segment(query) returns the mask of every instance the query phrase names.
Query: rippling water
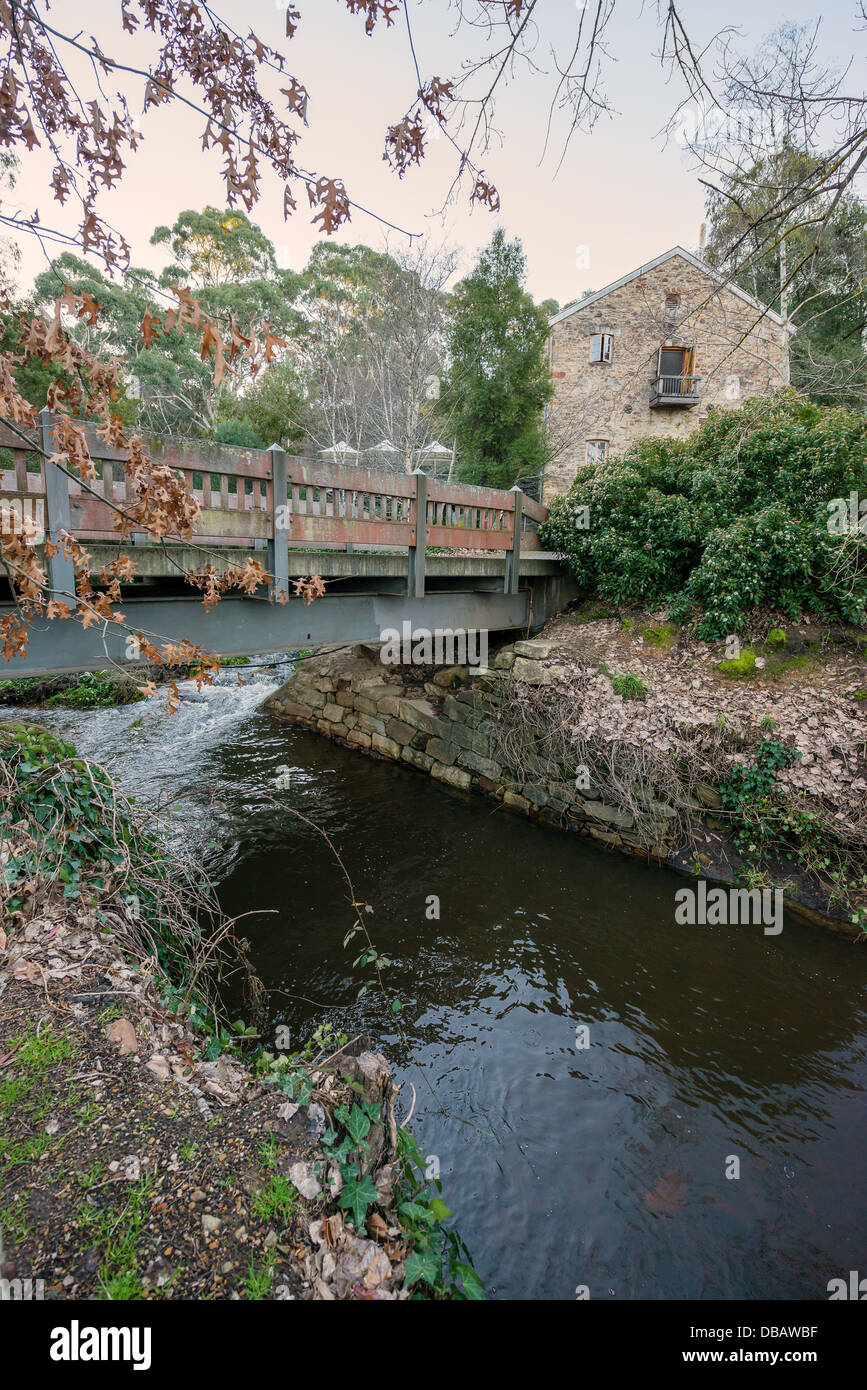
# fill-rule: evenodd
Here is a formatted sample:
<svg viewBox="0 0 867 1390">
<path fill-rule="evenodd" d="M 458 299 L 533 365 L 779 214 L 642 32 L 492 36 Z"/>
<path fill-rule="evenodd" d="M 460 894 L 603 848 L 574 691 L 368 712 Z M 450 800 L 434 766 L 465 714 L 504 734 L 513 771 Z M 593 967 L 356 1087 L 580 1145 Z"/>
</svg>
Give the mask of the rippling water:
<svg viewBox="0 0 867 1390">
<path fill-rule="evenodd" d="M 778 938 L 751 927 L 683 927 L 674 925 L 675 876 L 505 814 L 492 803 L 455 794 L 418 774 L 361 757 L 255 712 L 284 670 L 260 670 L 243 690 L 226 683 L 170 718 L 144 704 L 90 715 L 59 711 L 44 716 L 111 768 L 128 791 L 173 798 L 179 834 L 204 833 L 227 911 L 243 914 L 259 974 L 274 989 L 272 1023 L 286 1022 L 299 1042 L 325 1017 L 351 1035 L 367 1031 L 417 1091 L 412 1125 L 426 1153 L 439 1157 L 445 1196 L 492 1297 L 570 1298 L 585 1283 L 592 1298 L 827 1298 L 827 1280 L 864 1267 L 867 1206 L 863 1177 L 866 1069 L 863 948 L 789 920 Z M 389 977 L 404 1002 L 403 1040 L 376 994 L 357 1002 L 358 982 L 341 942 L 352 918 L 343 881 L 321 837 L 286 812 L 293 806 L 324 829 L 340 851 L 359 896 L 372 904 L 371 934 L 394 963 Z M 576 1047 L 576 1026 L 589 1025 L 589 1049 Z M 440 898 L 439 921 L 425 915 L 430 895 Z M 725 1178 L 732 1156 L 740 1161 L 740 1179 Z"/>
</svg>

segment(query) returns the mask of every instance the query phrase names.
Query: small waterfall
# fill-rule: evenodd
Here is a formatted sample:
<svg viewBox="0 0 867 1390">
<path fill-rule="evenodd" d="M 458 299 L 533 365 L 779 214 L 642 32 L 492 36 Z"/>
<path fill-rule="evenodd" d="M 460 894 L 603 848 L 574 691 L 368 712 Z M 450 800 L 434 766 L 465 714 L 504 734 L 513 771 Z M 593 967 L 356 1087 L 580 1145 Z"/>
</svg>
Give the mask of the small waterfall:
<svg viewBox="0 0 867 1390">
<path fill-rule="evenodd" d="M 261 705 L 291 674 L 295 658 L 282 652 L 253 657 L 249 666 L 221 670 L 213 685 L 198 689 L 195 680 L 178 681 L 181 705 L 173 715 L 167 708 L 166 688 L 160 687 L 154 699 L 116 707 L 86 711 L 62 707 L 37 709 L 0 707 L 0 718 L 45 724 L 70 741 L 82 755 L 106 768 L 125 793 L 153 803 L 166 794 L 174 798 L 197 789 L 197 800 L 212 771 L 212 755 L 234 735 L 235 728 L 255 715 Z"/>
</svg>

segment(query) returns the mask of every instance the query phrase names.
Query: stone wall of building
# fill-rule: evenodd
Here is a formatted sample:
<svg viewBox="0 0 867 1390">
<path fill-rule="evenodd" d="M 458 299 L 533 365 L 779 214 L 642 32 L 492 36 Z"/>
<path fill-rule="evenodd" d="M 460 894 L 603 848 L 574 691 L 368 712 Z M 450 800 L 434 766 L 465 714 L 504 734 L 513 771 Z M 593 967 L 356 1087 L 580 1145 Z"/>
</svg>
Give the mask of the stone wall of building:
<svg viewBox="0 0 867 1390">
<path fill-rule="evenodd" d="M 618 288 L 587 308 L 580 307 L 551 329 L 550 354 L 555 394 L 548 411 L 548 425 L 556 455 L 546 470 L 544 500 L 566 492 L 578 469 L 585 464 L 588 440 L 605 440 L 608 455 L 621 453 L 640 437 L 688 435 L 706 418 L 710 408 L 734 409 L 750 396 L 766 394 L 786 384 L 781 325 L 728 289 L 720 289 L 714 280 L 679 255 Z M 655 375 L 661 345 L 685 346 L 694 349 L 694 372 L 699 378 L 700 403 L 694 406 L 650 407 L 650 384 Z M 600 331 L 613 336 L 612 361 L 591 364 L 591 336 Z"/>
</svg>

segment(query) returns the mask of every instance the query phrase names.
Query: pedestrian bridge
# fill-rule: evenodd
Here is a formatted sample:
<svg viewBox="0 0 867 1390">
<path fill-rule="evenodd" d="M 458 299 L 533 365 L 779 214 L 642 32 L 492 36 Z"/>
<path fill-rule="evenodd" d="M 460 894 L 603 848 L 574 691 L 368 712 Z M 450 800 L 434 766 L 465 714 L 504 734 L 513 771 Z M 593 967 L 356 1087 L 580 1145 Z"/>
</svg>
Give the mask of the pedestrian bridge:
<svg viewBox="0 0 867 1390">
<path fill-rule="evenodd" d="M 5 526 L 29 516 L 42 536 L 54 541 L 65 531 L 87 548 L 92 585 L 97 589 L 103 569 L 121 553 L 131 556 L 135 573 L 112 610 L 124 613 L 124 626 L 99 621 L 82 627 L 80 605 L 74 619 L 34 619 L 27 655 L 1 663 L 0 678 L 98 668 L 135 659 L 131 635 L 142 632 L 156 645 L 186 641 L 226 657 L 337 643 L 374 642 L 388 629 L 504 631 L 535 630 L 574 595 L 574 585 L 557 558 L 540 551 L 537 531 L 547 509 L 515 488 L 508 491 L 466 486 L 423 474 L 377 471 L 289 456 L 281 449 L 243 450 L 193 441 L 147 439 L 150 456 L 181 474 L 202 508 L 192 539 L 156 542 L 140 531 L 118 539 L 127 497 L 123 454 L 87 436 L 99 477 L 85 484 L 53 462 L 52 417 L 44 410 L 38 430 L 26 438 L 0 424 L 0 516 Z M 219 571 L 257 557 L 270 580 L 255 596 L 228 594 L 208 611 L 183 574 L 210 563 Z M 58 551 L 44 562 L 53 596 L 75 606 L 73 564 Z M 294 580 L 314 574 L 326 580 L 325 595 L 308 604 L 294 594 Z M 0 617 L 15 611 L 9 586 L 0 595 Z"/>
</svg>

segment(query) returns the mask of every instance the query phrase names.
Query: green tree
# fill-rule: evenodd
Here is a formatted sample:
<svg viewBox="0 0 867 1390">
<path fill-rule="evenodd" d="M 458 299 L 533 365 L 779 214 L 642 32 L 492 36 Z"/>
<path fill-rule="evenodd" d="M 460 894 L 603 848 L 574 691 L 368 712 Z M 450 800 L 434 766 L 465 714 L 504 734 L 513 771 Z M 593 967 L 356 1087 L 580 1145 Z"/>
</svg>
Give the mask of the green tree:
<svg viewBox="0 0 867 1390">
<path fill-rule="evenodd" d="M 454 295 L 454 310 L 447 340 L 449 363 L 440 400 L 440 410 L 456 440 L 461 460 L 459 475 L 469 482 L 505 487 L 538 474 L 545 460 L 543 410 L 552 393 L 547 357 L 547 318 L 525 290 L 525 256 L 519 239 L 509 242 L 498 228 L 471 274 L 457 286 Z"/>
<path fill-rule="evenodd" d="M 36 279 L 34 287 L 37 302 L 47 307 L 69 285 L 76 293 L 88 292 L 102 307 L 94 326 L 80 320 L 75 329 L 76 336 L 92 350 L 125 357 L 128 393 L 136 399 L 139 428 L 152 433 L 198 435 L 208 427 L 213 392 L 211 363 L 201 361 L 199 337 L 190 329 L 158 335 L 150 349 L 145 348 L 139 327 L 146 312 L 162 316 L 167 306 L 161 301 L 158 278 L 146 268 L 131 268 L 127 274 L 114 280 L 71 252 L 64 252 Z"/>
<path fill-rule="evenodd" d="M 152 245 L 169 245 L 174 261 L 163 274 L 174 278 L 179 277 L 186 283 L 192 282 L 197 288 L 210 287 L 255 279 L 264 279 L 275 274 L 277 268 L 273 245 L 257 225 L 251 222 L 242 211 L 206 206 L 201 212 L 186 210 L 180 213 L 172 226 L 161 225 L 155 229 L 150 239 Z"/>
<path fill-rule="evenodd" d="M 275 442 L 291 452 L 301 445 L 309 433 L 311 409 L 305 384 L 294 362 L 284 360 L 265 370 L 239 397 L 224 391 L 217 404 L 214 436 L 217 441 L 247 447 L 266 448 Z"/>
<path fill-rule="evenodd" d="M 265 234 L 238 209 L 221 210 L 208 206 L 201 213 L 189 209 L 180 214 L 171 228 L 160 225 L 151 236 L 151 245 L 169 245 L 174 260 L 161 271 L 158 282 L 165 288 L 176 282 L 193 287 L 203 308 L 228 330 L 230 313 L 243 335 L 266 322 L 279 337 L 300 328 L 303 320 L 294 305 L 303 284 L 300 274 L 277 266 L 274 246 Z"/>
<path fill-rule="evenodd" d="M 738 162 L 707 199 L 708 235 L 704 258 L 780 315 L 796 331 L 791 337 L 784 328 L 782 339 L 791 384 L 821 403 L 863 406 L 867 403 L 867 355 L 864 348 L 867 325 L 867 207 L 855 193 L 845 194 L 831 211 L 829 194 L 819 194 L 785 218 L 769 220 L 772 210 L 793 201 L 795 191 L 809 184 L 824 160 L 785 143 L 742 167 Z M 830 211 L 829 221 L 817 246 L 816 229 Z"/>
<path fill-rule="evenodd" d="M 162 290 L 173 282 L 194 283 L 201 308 L 214 317 L 228 340 L 232 321 L 242 335 L 267 323 L 278 337 L 286 338 L 298 331 L 303 319 L 295 304 L 302 283 L 299 274 L 277 267 L 272 243 L 242 214 L 206 208 L 203 213 L 183 212 L 171 228 L 158 228 L 151 239 L 155 245 L 169 244 L 176 259 L 157 275 L 145 268 L 132 268 L 124 275 L 112 279 L 72 252 L 63 252 L 35 281 L 36 302 L 48 307 L 68 283 L 77 293 L 88 292 L 102 306 L 96 324 L 79 323 L 74 331 L 91 349 L 125 357 L 129 392 L 138 405 L 128 404 L 130 414 L 137 409 L 139 427 L 146 432 L 194 437 L 213 433 L 219 400 L 222 420 L 245 414 L 243 409 L 225 407 L 224 396 L 241 396 L 252 385 L 242 356 L 233 363 L 232 385 L 215 392 L 212 361 L 202 361 L 200 336 L 193 327 L 159 333 L 146 350 L 139 327 L 146 312 L 162 318 L 167 308 Z"/>
</svg>

